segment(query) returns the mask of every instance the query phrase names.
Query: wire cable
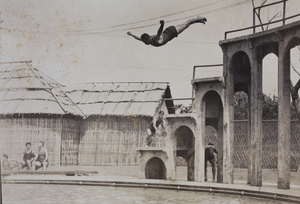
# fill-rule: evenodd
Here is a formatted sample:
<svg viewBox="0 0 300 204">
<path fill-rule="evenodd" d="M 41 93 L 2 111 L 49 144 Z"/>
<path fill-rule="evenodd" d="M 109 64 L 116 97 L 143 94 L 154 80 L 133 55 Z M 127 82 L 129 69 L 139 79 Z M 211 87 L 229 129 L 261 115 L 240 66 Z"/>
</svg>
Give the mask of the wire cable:
<svg viewBox="0 0 300 204">
<path fill-rule="evenodd" d="M 137 21 L 126 23 L 111 26 L 95 28 L 85 29 L 71 30 L 67 30 L 67 32 L 79 32 L 93 30 L 98 30 L 109 29 L 118 27 L 122 27 L 135 24 L 146 22 L 154 20 L 161 19 L 167 17 L 184 13 L 199 9 L 201 8 L 202 9 L 209 6 L 213 5 L 220 2 L 222 2 L 225 0 L 218 0 L 217 2 L 206 4 L 207 5 L 197 6 L 197 7 L 184 10 L 168 14 L 160 16 L 147 19 Z"/>
<path fill-rule="evenodd" d="M 148 24 L 146 25 L 138 26 L 126 27 L 130 25 L 151 21 L 156 19 L 160 19 L 164 17 L 167 17 L 187 12 L 201 8 L 203 8 L 203 6 L 199 6 L 199 7 L 188 9 L 181 11 L 161 16 L 143 20 L 138 21 L 134 22 L 116 25 L 105 27 L 93 29 L 76 30 L 72 31 L 68 30 L 63 32 L 48 32 L 50 31 L 42 32 L 36 32 L 38 35 L 39 33 L 46 34 L 51 34 L 55 35 L 59 34 L 66 35 L 90 35 L 97 34 L 99 35 L 109 33 L 125 31 L 130 30 L 134 30 L 149 27 L 156 26 L 159 24 L 155 23 Z M 213 12 L 225 9 L 230 8 L 244 4 L 249 3 L 249 0 L 246 0 L 239 2 L 214 9 L 202 12 L 202 14 L 212 13 Z M 193 14 L 195 15 L 191 15 L 171 20 L 166 21 L 164 22 L 169 23 L 181 20 L 186 19 L 196 16 L 200 14 Z M 100 29 L 103 30 L 107 29 L 118 28 L 118 27 L 122 27 L 118 29 L 105 31 L 85 32 L 87 31 Z M 26 30 L 3 28 L 2 29 L 9 31 L 15 31 L 26 32 Z M 209 4 L 208 3 L 205 7 L 212 5 L 213 3 Z M 222 2 L 221 0 L 217 2 Z M 125 26 L 126 28 L 121 28 Z"/>
<path fill-rule="evenodd" d="M 128 28 L 124 28 L 110 31 L 91 32 L 73 33 L 69 33 L 70 35 L 75 34 L 85 35 L 94 34 L 102 34 L 115 32 L 131 30 L 134 30 L 159 25 L 156 23 L 152 23 L 154 24 L 150 24 L 141 26 L 137 26 Z M 244 1 L 233 4 L 218 8 L 207 11 L 206 12 L 202 12 L 202 14 L 212 13 L 213 12 L 225 9 L 230 8 L 241 5 L 248 3 L 249 3 L 249 0 L 244 0 Z M 165 23 L 168 23 L 182 20 L 194 17 L 198 15 L 198 14 L 196 15 L 192 15 L 184 17 L 171 20 L 165 21 Z M 159 17 L 154 18 L 157 19 L 161 17 Z M 143 21 L 142 21 L 140 22 L 145 22 Z"/>
</svg>

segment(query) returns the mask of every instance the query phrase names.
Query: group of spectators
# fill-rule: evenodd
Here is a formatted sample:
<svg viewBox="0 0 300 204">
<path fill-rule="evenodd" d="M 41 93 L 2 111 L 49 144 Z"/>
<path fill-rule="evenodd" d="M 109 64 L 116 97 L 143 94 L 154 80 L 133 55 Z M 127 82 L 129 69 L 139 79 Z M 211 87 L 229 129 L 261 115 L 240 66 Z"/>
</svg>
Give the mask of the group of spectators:
<svg viewBox="0 0 300 204">
<path fill-rule="evenodd" d="M 38 144 L 38 151 L 34 151 L 30 142 L 25 143 L 26 147 L 24 151 L 23 158 L 23 159 L 19 161 L 13 160 L 9 160 L 8 158 L 8 154 L 5 153 L 3 156 L 2 166 L 3 170 L 13 170 L 18 168 L 20 170 L 27 168 L 27 170 L 35 170 L 39 168 L 43 168 L 44 172 L 49 164 L 48 159 L 48 152 L 44 145 L 44 141 L 40 141 Z"/>
</svg>

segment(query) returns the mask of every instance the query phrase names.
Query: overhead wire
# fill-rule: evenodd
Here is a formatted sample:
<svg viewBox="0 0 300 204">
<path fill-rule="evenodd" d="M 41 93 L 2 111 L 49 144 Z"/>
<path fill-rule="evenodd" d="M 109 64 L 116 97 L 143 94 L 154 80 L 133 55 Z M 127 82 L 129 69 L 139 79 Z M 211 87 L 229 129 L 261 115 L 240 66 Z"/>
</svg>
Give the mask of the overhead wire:
<svg viewBox="0 0 300 204">
<path fill-rule="evenodd" d="M 116 68 L 132 69 L 143 70 L 149 70 L 166 71 L 173 71 L 182 72 L 186 73 L 187 71 L 184 69 L 165 68 L 161 67 L 154 67 L 136 66 L 132 66 L 112 64 L 102 64 L 100 65 L 96 63 L 86 62 L 78 62 L 74 63 L 77 64 L 94 67 L 101 67 L 101 71 L 108 70 Z M 58 63 L 61 61 L 57 60 L 47 60 L 50 62 Z"/>
<path fill-rule="evenodd" d="M 141 20 L 127 23 L 119 24 L 111 26 L 95 28 L 85 29 L 71 30 L 67 30 L 67 32 L 77 32 L 93 30 L 100 30 L 113 28 L 126 26 L 136 24 L 150 21 L 160 19 L 167 17 L 184 13 L 191 11 L 196 10 L 200 8 L 204 8 L 220 2 L 222 2 L 225 0 L 218 0 L 217 2 L 206 4 L 207 5 L 198 6 L 194 8 L 187 9 L 180 11 L 164 15 L 151 18 Z"/>
<path fill-rule="evenodd" d="M 143 28 L 157 25 L 157 23 L 153 24 L 150 24 L 142 26 L 135 26 L 128 28 L 124 28 L 116 30 L 99 32 L 95 32 L 77 33 L 66 33 L 64 34 L 71 35 L 80 35 L 99 34 L 105 34 L 114 32 L 131 30 Z M 122 24 L 118 25 L 110 26 L 110 28 L 117 27 L 122 27 L 135 24 L 149 21 L 165 17 L 176 15 L 182 13 L 188 12 L 194 10 L 196 10 L 203 7 L 200 6 L 198 7 L 181 11 L 169 14 L 162 16 L 157 17 L 143 20 L 129 23 L 127 24 Z M 201 14 L 211 13 L 216 11 L 225 9 L 244 4 L 249 2 L 249 0 L 244 0 L 244 1 L 233 4 L 228 5 L 224 6 L 214 9 L 206 11 L 205 11 Z M 177 21 L 188 18 L 193 17 L 195 17 L 195 15 L 189 15 L 191 16 L 187 16 L 171 20 L 166 21 L 166 23 Z M 125 68 L 138 69 L 149 69 L 153 70 L 153 66 L 152 68 L 144 67 L 126 67 L 122 66 Z M 175 69 L 167 69 L 170 70 L 177 71 L 181 71 L 183 70 Z M 113 67 L 118 65 L 104 65 L 106 66 Z M 209 4 L 207 6 L 211 5 L 213 4 Z M 5 28 L 3 29 L 7 29 L 9 28 Z M 221 0 L 220 1 L 217 2 L 221 2 Z M 160 70 L 159 67 L 158 70 Z M 105 29 L 107 28 L 102 28 Z"/>
<path fill-rule="evenodd" d="M 94 32 L 90 32 L 74 33 L 69 33 L 69 35 L 79 34 L 82 35 L 99 34 L 103 34 L 107 33 L 118 32 L 122 31 L 133 30 L 149 27 L 153 26 L 157 26 L 157 23 L 153 23 L 153 24 L 144 25 L 142 26 L 138 26 L 126 28 L 118 29 L 118 30 Z M 202 14 L 212 13 L 213 12 L 225 9 L 230 8 L 237 6 L 242 5 L 246 3 L 249 3 L 249 0 L 245 0 L 234 4 L 229 5 L 214 9 L 207 11 L 202 12 Z M 186 19 L 193 17 L 195 17 L 195 15 L 189 15 L 191 16 L 187 16 L 179 18 L 166 21 L 164 22 L 167 23 L 173 22 Z M 156 20 L 158 18 L 157 16 Z M 143 21 L 142 21 L 140 22 L 145 22 Z"/>
<path fill-rule="evenodd" d="M 139 26 L 125 27 L 127 26 L 150 21 L 157 19 L 159 19 L 187 12 L 201 8 L 204 6 L 200 6 L 198 7 L 184 10 L 165 15 L 147 19 L 142 20 L 123 24 L 116 25 L 105 27 L 93 29 L 89 29 L 75 30 L 71 31 L 69 30 L 62 32 L 41 32 L 39 33 L 47 34 L 51 34 L 55 35 L 59 34 L 66 35 L 89 35 L 98 34 L 98 35 L 116 32 L 118 32 L 130 30 L 134 30 L 148 27 L 157 26 L 157 23 L 153 23 L 145 25 Z M 239 2 L 214 9 L 202 12 L 201 14 L 205 14 L 210 13 L 221 10 L 237 6 L 244 4 L 249 3 L 249 0 L 246 0 Z M 165 21 L 165 23 L 168 23 L 186 19 L 197 16 L 195 15 L 191 15 L 175 19 Z M 122 27 L 119 29 L 104 31 L 100 31 L 88 32 L 91 30 L 103 30 L 107 29 L 118 28 L 118 27 Z M 1 28 L 3 29 L 13 31 L 17 30 L 18 29 Z M 209 4 L 208 3 L 205 7 L 212 5 L 213 3 Z M 20 30 L 20 32 L 27 32 L 24 30 Z M 216 2 L 223 2 L 220 0 Z M 121 28 L 124 27 L 126 28 Z"/>
</svg>

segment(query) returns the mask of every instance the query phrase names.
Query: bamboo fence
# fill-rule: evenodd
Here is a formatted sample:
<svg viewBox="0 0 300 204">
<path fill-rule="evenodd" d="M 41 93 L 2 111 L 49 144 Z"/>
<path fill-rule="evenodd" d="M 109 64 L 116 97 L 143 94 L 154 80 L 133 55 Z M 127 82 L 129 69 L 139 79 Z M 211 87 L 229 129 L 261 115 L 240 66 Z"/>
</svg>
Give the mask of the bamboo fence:
<svg viewBox="0 0 300 204">
<path fill-rule="evenodd" d="M 122 117 L 105 116 L 101 117 L 90 117 L 84 120 L 79 120 L 68 118 L 0 118 L 0 154 L 7 153 L 10 159 L 21 160 L 24 152 L 26 142 L 31 142 L 34 150 L 37 151 L 37 145 L 40 140 L 44 141 L 49 153 L 49 160 L 51 165 L 89 165 L 93 166 L 108 165 L 139 165 L 139 159 L 136 151 L 138 147 L 144 147 L 146 143 L 145 141 L 147 136 L 146 131 L 151 121 L 151 117 Z M 263 168 L 277 168 L 277 152 L 278 148 L 277 131 L 278 133 L 277 121 L 263 121 Z M 234 164 L 236 168 L 247 168 L 248 153 L 247 134 L 248 121 L 235 121 L 234 138 Z M 291 169 L 296 169 L 300 162 L 300 125 L 298 121 L 291 121 Z M 212 127 L 208 126 L 206 129 L 206 143 L 211 142 L 217 145 L 218 136 L 216 130 Z M 152 146 L 157 147 L 165 147 L 165 137 L 155 137 Z"/>
<path fill-rule="evenodd" d="M 262 143 L 263 147 L 262 168 L 269 169 L 277 169 L 278 153 L 278 121 L 263 121 L 263 134 Z M 234 164 L 235 168 L 247 168 L 248 155 L 248 146 L 247 141 L 248 121 L 235 121 L 234 128 Z M 291 121 L 291 164 L 290 169 L 297 169 L 297 167 L 300 163 L 300 123 L 297 121 Z M 206 143 L 211 142 L 217 145 L 217 134 L 216 130 L 212 127 L 208 126 L 206 129 Z"/>
<path fill-rule="evenodd" d="M 9 159 L 18 160 L 16 161 L 22 160 L 26 142 L 31 142 L 34 150 L 37 151 L 38 147 L 38 141 L 45 141 L 45 147 L 47 148 L 49 157 L 49 161 L 51 165 L 60 165 L 60 149 L 61 145 L 60 141 L 62 129 L 62 124 L 60 118 L 56 119 L 46 118 L 7 118 L 5 119 L 0 119 L 0 150 L 1 154 L 8 153 Z"/>
<path fill-rule="evenodd" d="M 62 166 L 78 165 L 78 154 L 79 150 L 80 134 L 80 127 L 81 121 L 73 119 L 63 119 L 62 122 L 61 146 L 61 160 L 60 162 Z"/>
<path fill-rule="evenodd" d="M 214 127 L 210 126 L 206 126 L 205 129 L 205 136 L 206 134 L 205 141 L 206 146 L 209 142 L 213 143 L 216 148 L 217 149 L 221 149 L 217 146 L 218 144 L 218 133 L 216 129 Z"/>
<path fill-rule="evenodd" d="M 97 166 L 102 165 L 112 166 L 123 165 L 127 166 L 132 165 L 139 165 L 139 159 L 136 151 L 138 147 L 145 145 L 146 129 L 151 121 L 151 117 L 118 117 L 108 116 L 106 117 L 90 117 L 82 122 L 79 150 L 79 165 Z"/>
</svg>

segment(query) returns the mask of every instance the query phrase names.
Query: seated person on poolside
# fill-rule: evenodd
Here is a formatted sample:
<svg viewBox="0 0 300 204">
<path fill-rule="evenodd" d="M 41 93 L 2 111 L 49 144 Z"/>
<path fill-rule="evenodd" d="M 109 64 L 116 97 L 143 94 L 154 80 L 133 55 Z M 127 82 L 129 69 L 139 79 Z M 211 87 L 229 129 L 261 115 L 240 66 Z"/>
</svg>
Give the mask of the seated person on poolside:
<svg viewBox="0 0 300 204">
<path fill-rule="evenodd" d="M 18 166 L 18 162 L 15 160 L 9 160 L 8 158 L 8 154 L 4 153 L 6 154 L 3 154 L 2 165 L 2 169 L 5 170 L 17 170 Z"/>
<path fill-rule="evenodd" d="M 31 170 L 32 165 L 32 161 L 33 162 L 35 158 L 35 154 L 31 146 L 31 144 L 32 143 L 28 142 L 26 144 L 25 152 L 24 150 L 23 161 L 22 159 L 19 163 L 19 168 L 20 170 L 24 168 L 25 167 L 27 167 L 27 170 Z"/>
<path fill-rule="evenodd" d="M 151 45 L 157 47 L 164 45 L 171 40 L 176 37 L 191 25 L 195 23 L 201 23 L 205 24 L 206 20 L 206 18 L 202 17 L 196 17 L 196 18 L 188 20 L 182 24 L 175 26 L 171 26 L 167 28 L 163 31 L 164 23 L 163 19 L 160 22 L 160 27 L 158 30 L 156 35 L 150 35 L 146 33 L 142 34 L 141 37 L 135 35 L 130 32 L 127 32 L 128 35 L 131 36 L 137 40 L 144 42 L 147 45 Z"/>
<path fill-rule="evenodd" d="M 42 167 L 42 168 L 44 172 L 49 164 L 48 159 L 48 152 L 46 148 L 44 146 L 44 142 L 42 141 L 40 141 L 38 147 L 39 148 L 35 158 L 33 164 L 32 163 L 33 170 L 36 170 L 37 167 Z"/>
</svg>

